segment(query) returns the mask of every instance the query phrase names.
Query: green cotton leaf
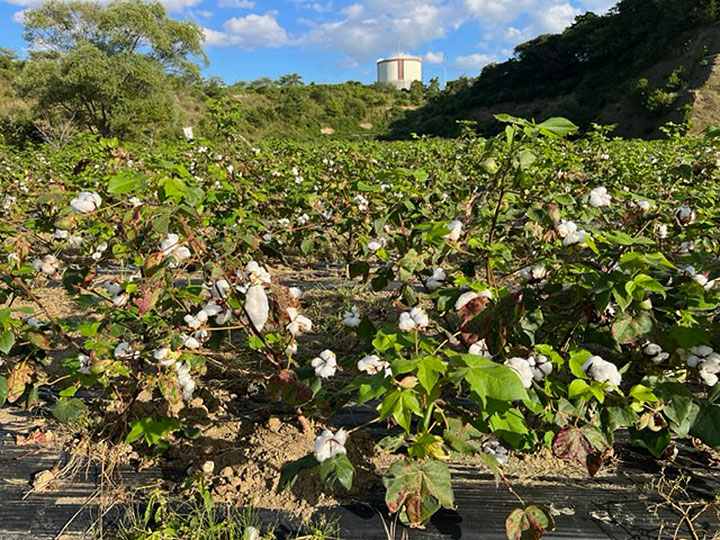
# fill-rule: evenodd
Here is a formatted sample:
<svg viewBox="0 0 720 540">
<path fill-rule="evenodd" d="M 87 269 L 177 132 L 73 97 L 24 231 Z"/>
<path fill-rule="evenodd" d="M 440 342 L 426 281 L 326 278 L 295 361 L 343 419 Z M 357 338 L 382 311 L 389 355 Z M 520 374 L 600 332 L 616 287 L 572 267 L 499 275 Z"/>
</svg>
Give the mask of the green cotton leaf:
<svg viewBox="0 0 720 540">
<path fill-rule="evenodd" d="M 345 453 L 340 453 L 320 463 L 319 474 L 321 481 L 331 489 L 337 481 L 348 491 L 351 489 L 355 471 L 355 469 Z"/>
<path fill-rule="evenodd" d="M 158 420 L 148 417 L 144 417 L 130 423 L 131 430 L 126 437 L 125 442 L 131 443 L 137 440 L 141 437 L 144 437 L 147 444 L 151 446 L 158 444 L 164 436 L 181 428 L 181 424 L 178 419 L 166 417 Z"/>
<path fill-rule="evenodd" d="M 292 488 L 297 480 L 300 473 L 304 470 L 311 469 L 318 466 L 319 463 L 312 453 L 307 455 L 295 461 L 284 464 L 281 468 L 280 473 L 280 477 L 277 489 L 278 493 Z"/>
<path fill-rule="evenodd" d="M 666 429 L 655 431 L 648 429 L 639 430 L 631 428 L 629 430 L 631 442 L 645 446 L 652 455 L 657 458 L 660 458 L 667 447 L 670 443 L 671 439 L 670 432 Z"/>
<path fill-rule="evenodd" d="M 127 173 L 123 173 L 112 177 L 111 178 L 108 183 L 107 192 L 113 194 L 125 194 L 139 189 L 143 189 L 146 187 L 147 183 L 146 179 L 139 173 L 135 173 L 131 174 Z"/>
<path fill-rule="evenodd" d="M 633 316 L 630 312 L 626 312 L 620 315 L 614 322 L 612 326 L 612 334 L 617 343 L 622 344 L 634 344 L 652 331 L 654 324 L 650 315 L 645 311 L 640 311 Z"/>
<path fill-rule="evenodd" d="M 73 398 L 61 398 L 55 405 L 53 409 L 53 416 L 61 423 L 73 422 L 78 420 L 87 413 L 87 406 L 78 398 L 71 397 Z"/>
<path fill-rule="evenodd" d="M 602 410 L 602 421 L 607 430 L 611 433 L 621 427 L 627 427 L 635 424 L 638 419 L 638 414 L 629 407 L 617 406 L 609 405 Z"/>
<path fill-rule="evenodd" d="M 418 362 L 417 375 L 419 381 L 428 394 L 430 393 L 437 382 L 440 375 L 445 373 L 446 365 L 439 356 L 430 355 L 421 358 Z"/>
<path fill-rule="evenodd" d="M 459 356 L 467 367 L 457 369 L 453 377 L 464 379 L 470 387 L 484 403 L 489 399 L 494 399 L 500 401 L 512 401 L 528 399 L 527 393 L 519 376 L 509 367 L 475 355 L 464 354 Z"/>
<path fill-rule="evenodd" d="M 646 290 L 655 291 L 660 292 L 664 299 L 665 295 L 665 287 L 660 283 L 652 277 L 645 274 L 638 274 L 634 279 L 634 283 L 639 287 Z"/>
<path fill-rule="evenodd" d="M 6 401 L 9 394 L 9 385 L 7 380 L 4 376 L 0 376 L 0 407 L 5 404 Z"/>
<path fill-rule="evenodd" d="M 15 342 L 15 338 L 13 333 L 10 330 L 6 330 L 0 334 L 0 352 L 8 355 L 13 346 Z"/>
<path fill-rule="evenodd" d="M 589 399 L 592 394 L 590 390 L 590 386 L 585 380 L 581 379 L 574 379 L 570 384 L 568 388 L 568 398 L 572 399 L 578 397 L 585 399 Z"/>
<path fill-rule="evenodd" d="M 664 404 L 662 413 L 669 419 L 671 428 L 679 437 L 684 437 L 688 435 L 700 411 L 700 406 L 694 399 L 692 392 L 683 384 L 674 382 L 659 384 L 655 389 L 656 394 L 661 398 Z"/>
<path fill-rule="evenodd" d="M 720 449 L 720 429 L 717 428 L 720 426 L 720 405 L 711 405 L 702 408 L 698 413 L 696 420 L 689 433 L 696 437 L 709 446 L 716 449 Z"/>
<path fill-rule="evenodd" d="M 537 125 L 540 131 L 540 133 L 546 136 L 557 137 L 563 137 L 578 130 L 579 128 L 569 120 L 561 117 L 552 117 Z"/>
<path fill-rule="evenodd" d="M 576 377 L 582 379 L 587 379 L 587 375 L 585 373 L 582 366 L 593 355 L 589 351 L 582 349 L 575 349 L 570 352 L 569 365 L 572 374 Z"/>
</svg>

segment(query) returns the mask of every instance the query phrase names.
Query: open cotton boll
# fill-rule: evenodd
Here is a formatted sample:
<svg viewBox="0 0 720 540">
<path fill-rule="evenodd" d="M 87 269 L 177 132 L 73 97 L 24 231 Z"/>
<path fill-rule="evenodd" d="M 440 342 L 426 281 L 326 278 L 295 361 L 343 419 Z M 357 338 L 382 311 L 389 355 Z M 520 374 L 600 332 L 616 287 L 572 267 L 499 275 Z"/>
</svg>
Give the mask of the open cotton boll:
<svg viewBox="0 0 720 540">
<path fill-rule="evenodd" d="M 558 225 L 558 232 L 560 237 L 564 238 L 573 233 L 577 232 L 577 225 L 572 221 L 566 220 L 562 220 Z"/>
<path fill-rule="evenodd" d="M 127 342 L 121 342 L 115 347 L 114 352 L 114 357 L 118 359 L 131 359 L 139 356 L 139 353 L 133 350 L 131 345 Z"/>
<path fill-rule="evenodd" d="M 370 241 L 367 245 L 367 249 L 371 252 L 376 252 L 383 248 L 386 245 L 387 241 L 385 237 L 381 237 L 377 239 Z"/>
<path fill-rule="evenodd" d="M 376 355 L 369 355 L 359 360 L 357 366 L 359 371 L 372 375 L 377 373 L 384 372 L 384 377 L 388 377 L 392 375 L 392 371 L 389 362 L 382 360 Z"/>
<path fill-rule="evenodd" d="M 494 438 L 490 438 L 483 444 L 482 449 L 484 453 L 490 455 L 494 456 L 500 465 L 505 465 L 508 460 L 508 452 L 506 448 L 500 444 L 498 440 Z"/>
<path fill-rule="evenodd" d="M 303 291 L 300 288 L 296 287 L 289 287 L 288 291 L 289 291 L 290 295 L 296 299 L 301 299 L 303 295 Z"/>
<path fill-rule="evenodd" d="M 231 288 L 231 287 L 227 280 L 223 279 L 218 279 L 209 287 L 212 297 L 222 299 L 226 298 Z"/>
<path fill-rule="evenodd" d="M 232 310 L 233 309 L 229 308 L 223 312 L 219 314 L 215 317 L 215 323 L 222 326 L 228 322 L 232 316 Z"/>
<path fill-rule="evenodd" d="M 255 284 L 270 284 L 272 280 L 270 274 L 265 268 L 255 261 L 251 259 L 245 266 L 243 270 L 238 276 Z"/>
<path fill-rule="evenodd" d="M 58 272 L 61 266 L 60 262 L 55 256 L 51 254 L 47 254 L 41 258 L 35 259 L 32 264 L 33 268 L 37 271 L 41 272 L 46 275 L 51 276 Z"/>
<path fill-rule="evenodd" d="M 586 245 L 586 239 L 588 235 L 587 231 L 582 230 L 578 230 L 571 233 L 564 237 L 563 241 L 563 245 L 566 247 L 576 245 L 583 247 L 587 246 Z"/>
<path fill-rule="evenodd" d="M 522 269 L 519 272 L 520 277 L 525 281 L 530 283 L 542 281 L 547 275 L 547 269 L 542 265 L 532 265 L 534 266 L 529 266 Z"/>
<path fill-rule="evenodd" d="M 533 370 L 527 359 L 518 357 L 514 357 L 505 361 L 505 364 L 516 372 L 520 378 L 524 387 L 529 388 L 531 387 L 534 376 Z"/>
<path fill-rule="evenodd" d="M 591 206 L 596 208 L 601 207 L 606 207 L 611 205 L 611 196 L 607 193 L 607 189 L 604 187 L 599 187 L 594 189 L 590 192 L 589 203 Z"/>
<path fill-rule="evenodd" d="M 317 357 L 311 361 L 311 366 L 314 368 L 316 376 L 323 378 L 327 378 L 331 377 L 336 373 L 337 367 L 337 361 L 335 353 L 326 349 Z"/>
<path fill-rule="evenodd" d="M 206 315 L 205 320 L 209 317 L 215 316 L 223 312 L 223 308 L 219 305 L 211 300 L 203 307 L 201 311 Z"/>
<path fill-rule="evenodd" d="M 346 454 L 345 444 L 347 439 L 347 434 L 342 428 L 334 434 L 329 430 L 324 430 L 316 439 L 314 445 L 314 455 L 317 461 L 321 463 L 339 454 Z"/>
<path fill-rule="evenodd" d="M 668 226 L 665 224 L 661 224 L 659 225 L 658 225 L 656 230 L 659 238 L 664 239 L 667 237 L 668 231 Z"/>
<path fill-rule="evenodd" d="M 84 375 L 89 375 L 91 366 L 90 357 L 84 354 L 80 353 L 78 355 L 79 367 L 77 372 Z"/>
<path fill-rule="evenodd" d="M 54 234 L 54 238 L 58 240 L 60 240 L 67 239 L 69 235 L 69 231 L 60 229 L 55 229 Z"/>
<path fill-rule="evenodd" d="M 429 324 L 429 317 L 422 307 L 416 306 L 408 312 L 401 312 L 399 319 L 398 326 L 400 330 L 408 332 L 423 328 Z"/>
<path fill-rule="evenodd" d="M 621 375 L 616 367 L 613 363 L 606 361 L 599 356 L 590 356 L 582 366 L 583 371 L 591 378 L 598 382 L 604 383 L 608 383 L 615 386 L 619 386 L 622 380 Z"/>
<path fill-rule="evenodd" d="M 695 220 L 697 216 L 695 211 L 691 207 L 683 206 L 675 209 L 674 212 L 674 216 L 678 222 L 682 225 L 687 225 L 692 224 Z"/>
<path fill-rule="evenodd" d="M 670 354 L 663 351 L 662 347 L 656 343 L 648 342 L 643 346 L 642 350 L 643 354 L 655 364 L 659 364 L 669 358 Z"/>
<path fill-rule="evenodd" d="M 492 356 L 488 347 L 485 340 L 483 338 L 475 343 L 469 346 L 468 353 L 470 354 L 484 357 L 489 358 Z"/>
<path fill-rule="evenodd" d="M 299 314 L 297 308 L 292 307 L 288 307 L 286 311 L 290 320 L 287 326 L 287 330 L 294 336 L 295 336 L 303 332 L 310 332 L 312 329 L 312 321 L 308 318 Z"/>
<path fill-rule="evenodd" d="M 427 288 L 431 291 L 433 291 L 441 287 L 444 283 L 446 279 L 446 272 L 441 268 L 436 268 L 433 273 L 426 283 Z"/>
<path fill-rule="evenodd" d="M 429 318 L 427 314 L 423 308 L 417 306 L 410 309 L 410 315 L 415 322 L 417 326 L 421 328 L 429 325 Z"/>
<path fill-rule="evenodd" d="M 243 533 L 242 540 L 261 540 L 261 535 L 260 531 L 256 528 L 252 526 L 247 526 Z"/>
<path fill-rule="evenodd" d="M 448 228 L 451 229 L 449 233 L 445 235 L 445 238 L 450 241 L 457 241 L 461 237 L 463 228 L 463 223 L 458 220 L 454 220 L 448 224 Z"/>
<path fill-rule="evenodd" d="M 199 341 L 195 337 L 186 335 L 187 334 L 181 334 L 180 336 L 182 340 L 183 346 L 189 349 L 199 349 L 200 345 Z"/>
<path fill-rule="evenodd" d="M 361 322 L 361 318 L 359 310 L 357 306 L 352 306 L 351 310 L 344 313 L 343 317 L 343 321 L 344 325 L 353 328 L 359 326 Z"/>
<path fill-rule="evenodd" d="M 245 309 L 250 320 L 258 331 L 262 331 L 269 317 L 269 301 L 266 292 L 262 285 L 252 285 L 248 290 L 246 294 Z"/>
<path fill-rule="evenodd" d="M 478 298 L 487 298 L 492 300 L 493 296 L 491 291 L 489 289 L 485 289 L 485 290 L 477 292 L 478 291 L 468 291 L 460 295 L 456 301 L 455 306 L 455 310 L 459 311 L 468 304 L 474 300 Z"/>
<path fill-rule="evenodd" d="M 70 205 L 75 212 L 82 215 L 96 210 L 102 205 L 102 200 L 100 196 L 93 192 L 82 191 L 78 193 L 77 197 L 70 200 Z"/>
<path fill-rule="evenodd" d="M 648 212 L 651 209 L 652 205 L 650 201 L 645 200 L 641 200 L 637 202 L 637 205 L 640 210 L 644 212 Z"/>
</svg>

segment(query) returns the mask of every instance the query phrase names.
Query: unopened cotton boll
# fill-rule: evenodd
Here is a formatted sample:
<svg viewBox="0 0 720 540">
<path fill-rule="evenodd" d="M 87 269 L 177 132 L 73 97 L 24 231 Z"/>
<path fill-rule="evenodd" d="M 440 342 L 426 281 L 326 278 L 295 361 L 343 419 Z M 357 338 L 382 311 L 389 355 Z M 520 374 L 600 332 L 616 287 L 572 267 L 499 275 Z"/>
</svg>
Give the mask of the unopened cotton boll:
<svg viewBox="0 0 720 540">
<path fill-rule="evenodd" d="M 518 357 L 514 357 L 505 361 L 506 365 L 516 372 L 525 388 L 530 388 L 534 377 L 533 369 L 527 359 Z"/>
<path fill-rule="evenodd" d="M 377 373 L 384 372 L 384 377 L 388 377 L 392 375 L 391 368 L 389 362 L 381 360 L 377 355 L 369 355 L 359 360 L 357 366 L 359 371 L 372 375 Z"/>
<path fill-rule="evenodd" d="M 326 349 L 317 357 L 311 361 L 311 366 L 314 368 L 316 376 L 323 378 L 327 378 L 331 377 L 336 373 L 337 367 L 337 359 L 335 353 L 330 350 Z"/>
<path fill-rule="evenodd" d="M 92 212 L 98 209 L 102 203 L 101 197 L 97 193 L 91 192 L 83 191 L 78 193 L 77 197 L 70 200 L 70 205 L 75 212 L 79 214 L 84 214 Z"/>
<path fill-rule="evenodd" d="M 448 241 L 457 241 L 461 237 L 463 228 L 463 223 L 458 220 L 454 220 L 447 225 L 450 231 L 445 237 Z"/>
<path fill-rule="evenodd" d="M 357 306 L 352 306 L 351 310 L 344 313 L 343 317 L 343 321 L 344 325 L 353 328 L 359 326 L 361 322 L 361 318 L 359 310 Z"/>
<path fill-rule="evenodd" d="M 339 454 L 346 454 L 345 444 L 347 439 L 347 434 L 342 428 L 335 433 L 329 430 L 324 430 L 316 439 L 314 445 L 314 455 L 317 461 L 321 463 Z"/>
<path fill-rule="evenodd" d="M 607 189 L 604 187 L 598 187 L 591 191 L 589 199 L 589 203 L 592 207 L 596 208 L 601 207 L 606 207 L 610 206 L 611 202 L 611 196 L 607 193 Z"/>
<path fill-rule="evenodd" d="M 622 378 L 617 368 L 613 363 L 606 361 L 599 356 L 590 356 L 582 366 L 584 372 L 595 381 L 603 383 L 608 383 L 615 386 L 619 386 Z"/>
<path fill-rule="evenodd" d="M 444 283 L 446 279 L 446 272 L 441 268 L 436 268 L 433 273 L 426 283 L 427 288 L 431 291 L 433 291 L 441 287 Z"/>
</svg>

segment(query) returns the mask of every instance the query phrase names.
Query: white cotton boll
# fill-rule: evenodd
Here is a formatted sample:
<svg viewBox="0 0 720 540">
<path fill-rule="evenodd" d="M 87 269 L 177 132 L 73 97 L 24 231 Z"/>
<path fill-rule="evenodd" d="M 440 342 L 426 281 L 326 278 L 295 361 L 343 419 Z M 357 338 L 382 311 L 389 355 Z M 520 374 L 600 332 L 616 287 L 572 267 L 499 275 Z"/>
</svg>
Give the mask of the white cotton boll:
<svg viewBox="0 0 720 540">
<path fill-rule="evenodd" d="M 533 378 L 538 382 L 542 380 L 551 373 L 553 367 L 551 362 L 546 356 L 542 355 L 535 355 L 537 356 L 532 356 L 528 359 L 533 359 L 532 366 L 533 374 Z"/>
<path fill-rule="evenodd" d="M 297 299 L 301 299 L 303 295 L 303 292 L 300 288 L 296 287 L 290 287 L 288 290 L 291 296 L 292 296 Z"/>
<path fill-rule="evenodd" d="M 402 331 L 409 332 L 414 330 L 417 326 L 415 320 L 411 316 L 409 312 L 402 312 L 399 317 L 398 327 Z"/>
<path fill-rule="evenodd" d="M 102 199 L 98 194 L 91 192 L 83 191 L 78 193 L 77 197 L 71 200 L 70 204 L 74 211 L 79 214 L 85 214 L 96 210 L 102 205 Z"/>
<path fill-rule="evenodd" d="M 500 444 L 498 440 L 494 438 L 490 438 L 484 443 L 482 447 L 483 453 L 494 456 L 500 465 L 505 465 L 508 460 L 508 452 L 506 448 Z"/>
<path fill-rule="evenodd" d="M 460 295 L 456 301 L 455 306 L 455 310 L 458 311 L 472 301 L 480 296 L 477 292 L 473 291 L 469 291 Z"/>
<path fill-rule="evenodd" d="M 245 530 L 243 534 L 242 540 L 261 540 L 261 535 L 260 531 L 256 528 L 252 526 L 248 526 Z"/>
<path fill-rule="evenodd" d="M 285 353 L 291 356 L 297 353 L 298 349 L 298 345 L 297 342 L 293 342 L 288 345 L 285 350 Z"/>
<path fill-rule="evenodd" d="M 222 313 L 218 314 L 215 318 L 215 322 L 219 325 L 223 325 L 227 323 L 230 319 L 232 315 L 232 309 L 228 308 L 227 310 Z"/>
<path fill-rule="evenodd" d="M 112 297 L 112 303 L 117 307 L 123 307 L 127 304 L 129 297 L 129 295 L 125 293 L 122 293 Z"/>
<path fill-rule="evenodd" d="M 651 206 L 652 206 L 650 202 L 646 200 L 641 200 L 637 202 L 637 206 L 644 212 L 648 212 L 651 208 Z"/>
<path fill-rule="evenodd" d="M 286 311 L 290 320 L 289 324 L 287 326 L 288 331 L 294 336 L 295 336 L 303 332 L 310 332 L 312 329 L 312 321 L 308 318 L 302 315 L 300 315 L 297 309 L 293 307 L 288 307 Z"/>
<path fill-rule="evenodd" d="M 534 266 L 529 266 L 522 269 L 519 272 L 520 277 L 526 282 L 531 283 L 541 281 L 547 276 L 547 269 L 542 265 L 532 265 Z"/>
<path fill-rule="evenodd" d="M 611 196 L 607 193 L 607 189 L 604 187 L 599 187 L 592 190 L 590 194 L 589 203 L 591 206 L 596 208 L 601 207 L 605 207 L 610 206 L 611 202 Z"/>
<path fill-rule="evenodd" d="M 300 226 L 307 224 L 309 222 L 310 218 L 306 213 L 304 213 L 298 217 L 297 220 Z"/>
<path fill-rule="evenodd" d="M 176 247 L 179 242 L 179 235 L 172 233 L 168 233 L 165 239 L 161 243 L 160 247 L 164 256 L 168 256 L 174 251 Z"/>
<path fill-rule="evenodd" d="M 615 386 L 619 386 L 621 382 L 621 375 L 616 367 L 613 363 L 606 361 L 599 356 L 592 356 L 583 364 L 583 370 L 586 374 L 597 382 L 608 383 Z"/>
<path fill-rule="evenodd" d="M 60 269 L 61 263 L 55 256 L 51 254 L 47 254 L 41 258 L 34 260 L 32 264 L 34 269 L 41 272 L 46 275 L 51 276 L 56 273 Z"/>
<path fill-rule="evenodd" d="M 326 460 L 331 458 L 336 455 L 346 453 L 345 445 L 347 438 L 346 432 L 341 428 L 337 433 L 333 434 L 331 430 L 324 430 L 316 439 L 314 445 L 314 455 L 318 462 L 322 463 Z"/>
<path fill-rule="evenodd" d="M 684 207 L 679 207 L 674 211 L 674 215 L 676 219 L 680 224 L 684 225 L 688 225 L 694 222 L 696 218 L 696 213 L 693 209 L 689 207 L 683 206 Z"/>
<path fill-rule="evenodd" d="M 195 337 L 186 335 L 181 333 L 181 337 L 183 341 L 183 346 L 189 349 L 196 349 L 200 348 L 200 343 Z"/>
<path fill-rule="evenodd" d="M 505 364 L 516 372 L 520 378 L 524 387 L 527 388 L 531 387 L 534 376 L 533 370 L 527 359 L 518 357 L 514 357 L 506 360 Z"/>
<path fill-rule="evenodd" d="M 490 358 L 492 356 L 488 347 L 485 340 L 483 339 L 472 344 L 469 348 L 468 353 L 474 355 L 481 356 L 486 358 Z"/>
<path fill-rule="evenodd" d="M 183 401 L 190 401 L 196 388 L 196 384 L 194 380 L 190 380 L 188 383 L 182 386 Z"/>
<path fill-rule="evenodd" d="M 383 248 L 386 244 L 387 240 L 383 237 L 380 238 L 375 240 L 370 241 L 367 245 L 367 247 L 368 251 L 373 252 L 373 253 L 378 251 Z"/>
<path fill-rule="evenodd" d="M 206 317 L 210 317 L 215 316 L 223 312 L 223 308 L 213 301 L 209 301 L 202 309 Z"/>
<path fill-rule="evenodd" d="M 78 354 L 79 367 L 77 372 L 81 374 L 88 375 L 90 374 L 90 369 L 91 365 L 89 356 L 82 354 Z"/>
<path fill-rule="evenodd" d="M 55 229 L 54 234 L 54 238 L 58 240 L 60 240 L 67 239 L 69 235 L 69 231 L 60 229 Z"/>
<path fill-rule="evenodd" d="M 416 306 L 410 310 L 410 315 L 415 322 L 416 326 L 421 328 L 425 327 L 429 325 L 429 318 L 427 314 L 423 308 Z"/>
<path fill-rule="evenodd" d="M 136 208 L 142 205 L 143 204 L 141 200 L 139 198 L 135 197 L 131 197 L 128 201 L 134 207 L 132 208 Z"/>
<path fill-rule="evenodd" d="M 206 323 L 208 319 L 208 313 L 203 310 L 201 310 L 195 315 L 195 319 L 202 324 Z"/>
<path fill-rule="evenodd" d="M 343 317 L 343 321 L 344 325 L 353 328 L 359 326 L 361 322 L 361 318 L 359 310 L 356 306 L 352 306 L 351 310 L 344 313 Z"/>
<path fill-rule="evenodd" d="M 190 314 L 188 314 L 184 316 L 184 320 L 187 325 L 191 328 L 196 329 L 200 327 L 201 326 L 201 322 L 195 318 L 195 317 Z"/>
<path fill-rule="evenodd" d="M 190 249 L 186 246 L 181 246 L 173 253 L 173 257 L 177 262 L 181 262 L 186 259 L 191 257 L 191 253 Z"/>
<path fill-rule="evenodd" d="M 441 287 L 444 283 L 446 279 L 446 272 L 441 268 L 436 268 L 431 277 L 427 279 L 426 285 L 429 290 L 433 291 Z"/>
<path fill-rule="evenodd" d="M 75 249 L 77 249 L 81 247 L 84 241 L 82 237 L 82 236 L 77 235 L 73 235 L 67 239 L 67 244 L 70 248 Z"/>
<path fill-rule="evenodd" d="M 282 227 L 288 227 L 290 224 L 290 220 L 287 218 L 282 218 L 278 219 L 278 225 Z"/>
<path fill-rule="evenodd" d="M 253 285 L 248 290 L 246 295 L 245 310 L 254 326 L 258 331 L 262 331 L 269 317 L 269 301 L 264 288 L 260 285 Z"/>
<path fill-rule="evenodd" d="M 657 234 L 659 238 L 664 239 L 667 237 L 668 233 L 668 226 L 665 224 L 661 224 L 657 226 Z"/>
<path fill-rule="evenodd" d="M 561 237 L 564 238 L 573 233 L 577 232 L 577 225 L 572 221 L 566 220 L 562 220 L 558 226 L 558 232 Z"/>
<path fill-rule="evenodd" d="M 714 351 L 712 347 L 705 345 L 700 345 L 690 348 L 689 351 L 691 354 L 695 354 L 703 358 L 713 354 Z"/>
<path fill-rule="evenodd" d="M 578 245 L 582 247 L 586 247 L 586 239 L 588 235 L 587 231 L 582 230 L 578 230 L 565 236 L 562 244 L 566 247 L 574 245 Z"/>
<path fill-rule="evenodd" d="M 268 271 L 262 266 L 252 259 L 246 264 L 241 276 L 242 277 L 248 280 L 252 283 L 263 284 L 271 284 L 271 277 Z"/>
<path fill-rule="evenodd" d="M 369 355 L 359 360 L 357 366 L 359 371 L 372 375 L 377 373 L 384 372 L 384 377 L 388 377 L 392 375 L 391 368 L 389 362 L 381 360 L 377 355 Z"/>
<path fill-rule="evenodd" d="M 110 281 L 105 281 L 102 285 L 106 290 L 110 296 L 116 296 L 124 292 L 122 286 L 116 282 Z"/>
<path fill-rule="evenodd" d="M 448 227 L 451 231 L 444 237 L 450 241 L 457 241 L 461 237 L 463 228 L 463 224 L 460 220 L 455 220 L 449 223 Z"/>
<path fill-rule="evenodd" d="M 220 279 L 211 284 L 210 289 L 211 295 L 215 298 L 219 298 L 221 299 L 226 298 L 231 288 L 230 284 L 224 279 Z"/>
<path fill-rule="evenodd" d="M 121 342 L 115 347 L 114 352 L 114 357 L 118 359 L 125 359 L 134 357 L 136 353 L 133 350 L 129 342 Z"/>
<path fill-rule="evenodd" d="M 316 376 L 323 378 L 327 378 L 331 377 L 336 373 L 337 367 L 337 361 L 335 353 L 326 349 L 317 357 L 311 361 L 311 366 L 314 368 Z"/>
</svg>

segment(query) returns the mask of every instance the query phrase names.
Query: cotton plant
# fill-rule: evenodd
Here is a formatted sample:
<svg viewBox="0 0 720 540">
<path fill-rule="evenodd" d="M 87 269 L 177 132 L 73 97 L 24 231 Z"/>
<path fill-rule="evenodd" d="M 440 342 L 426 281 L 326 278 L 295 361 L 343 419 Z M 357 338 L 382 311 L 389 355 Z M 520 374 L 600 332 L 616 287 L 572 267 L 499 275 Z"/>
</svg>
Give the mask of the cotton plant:
<svg viewBox="0 0 720 540">
<path fill-rule="evenodd" d="M 400 315 L 398 325 L 399 329 L 406 332 L 416 331 L 428 326 L 430 321 L 428 316 L 424 309 L 418 306 L 417 306 L 408 311 L 402 312 Z"/>
<path fill-rule="evenodd" d="M 607 383 L 614 386 L 619 387 L 622 381 L 622 377 L 617 368 L 613 363 L 605 360 L 599 356 L 595 355 L 589 357 L 585 362 L 582 367 L 585 374 L 594 380 L 601 383 Z"/>
<path fill-rule="evenodd" d="M 315 371 L 316 376 L 322 378 L 329 378 L 335 375 L 337 368 L 337 359 L 336 355 L 333 351 L 326 349 L 319 354 L 319 356 L 312 359 L 311 364 Z"/>
<path fill-rule="evenodd" d="M 378 355 L 368 355 L 359 360 L 357 364 L 358 371 L 372 375 L 382 373 L 385 378 L 392 376 L 392 371 L 390 363 L 381 359 Z"/>
<path fill-rule="evenodd" d="M 86 191 L 80 191 L 77 196 L 70 201 L 70 205 L 77 214 L 81 215 L 93 212 L 100 208 L 102 204 L 102 199 L 97 193 Z"/>
</svg>

